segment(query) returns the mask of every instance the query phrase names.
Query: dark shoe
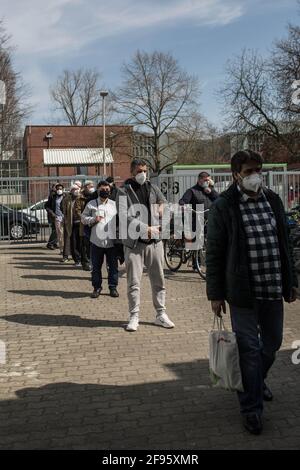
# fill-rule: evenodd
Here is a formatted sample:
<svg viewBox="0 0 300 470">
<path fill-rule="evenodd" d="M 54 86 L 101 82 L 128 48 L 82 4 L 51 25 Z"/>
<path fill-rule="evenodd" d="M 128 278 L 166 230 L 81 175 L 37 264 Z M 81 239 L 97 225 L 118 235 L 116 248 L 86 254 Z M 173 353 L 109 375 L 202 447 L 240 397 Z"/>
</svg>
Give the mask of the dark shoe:
<svg viewBox="0 0 300 470">
<path fill-rule="evenodd" d="M 119 294 L 116 288 L 110 288 L 110 296 L 115 298 L 119 297 Z"/>
<path fill-rule="evenodd" d="M 76 267 L 80 267 L 81 266 L 81 262 L 79 261 L 77 261 L 74 263 Z"/>
<path fill-rule="evenodd" d="M 268 385 L 264 384 L 263 395 L 263 399 L 266 401 L 272 401 L 274 397 L 272 392 L 271 391 L 267 386 Z"/>
<path fill-rule="evenodd" d="M 263 428 L 261 416 L 255 413 L 251 413 L 244 416 L 243 417 L 243 424 L 245 428 L 248 432 L 252 434 L 257 435 L 261 434 Z"/>
<path fill-rule="evenodd" d="M 99 289 L 94 289 L 94 290 L 91 295 L 91 298 L 98 298 L 100 295 L 102 289 L 101 288 Z"/>
<path fill-rule="evenodd" d="M 83 268 L 83 270 L 86 271 L 90 271 L 90 266 L 89 265 L 85 265 L 84 263 Z"/>
<path fill-rule="evenodd" d="M 47 248 L 51 250 L 55 250 L 55 247 L 52 245 L 46 245 Z"/>
</svg>

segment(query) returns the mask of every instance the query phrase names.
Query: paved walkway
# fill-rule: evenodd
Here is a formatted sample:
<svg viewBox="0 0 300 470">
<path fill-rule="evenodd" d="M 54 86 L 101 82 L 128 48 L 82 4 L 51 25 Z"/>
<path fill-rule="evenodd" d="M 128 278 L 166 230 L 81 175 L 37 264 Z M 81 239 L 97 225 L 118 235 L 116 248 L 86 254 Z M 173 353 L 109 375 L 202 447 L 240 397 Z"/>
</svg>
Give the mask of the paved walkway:
<svg viewBox="0 0 300 470">
<path fill-rule="evenodd" d="M 248 435 L 241 427 L 235 394 L 211 388 L 208 375 L 207 344 L 212 318 L 205 294 L 205 283 L 200 281 L 199 277 L 186 268 L 173 275 L 167 273 L 167 301 L 168 313 L 177 326 L 174 330 L 165 330 L 152 324 L 154 317 L 147 274 L 143 277 L 141 324 L 137 333 L 128 333 L 123 328 L 127 318 L 126 279 L 124 272 L 120 279 L 120 299 L 111 299 L 106 288 L 99 299 L 91 299 L 89 274 L 71 265 L 61 265 L 57 254 L 37 245 L 0 246 L 0 339 L 6 343 L 7 363 L 0 366 L 0 448 L 27 449 L 39 448 L 106 449 L 237 449 L 244 448 L 257 449 L 300 448 L 300 367 L 291 363 L 291 345 L 294 340 L 300 340 L 300 322 L 299 301 L 286 307 L 285 341 L 268 382 L 277 397 L 275 401 L 266 405 L 264 434 L 258 437 Z"/>
</svg>

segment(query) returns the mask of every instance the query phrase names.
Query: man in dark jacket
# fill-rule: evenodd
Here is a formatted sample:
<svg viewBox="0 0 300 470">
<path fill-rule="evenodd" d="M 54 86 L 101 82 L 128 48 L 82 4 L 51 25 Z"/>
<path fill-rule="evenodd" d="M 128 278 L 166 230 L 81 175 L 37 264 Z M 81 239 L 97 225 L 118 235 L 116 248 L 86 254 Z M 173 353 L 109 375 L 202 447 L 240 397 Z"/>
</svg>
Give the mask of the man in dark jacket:
<svg viewBox="0 0 300 470">
<path fill-rule="evenodd" d="M 66 196 L 63 192 L 64 188 L 61 183 L 57 183 L 52 191 L 49 196 L 48 200 L 45 204 L 45 209 L 47 212 L 50 223 L 51 221 L 52 232 L 54 225 L 56 239 L 56 243 L 54 244 L 54 248 L 58 244 L 61 254 L 62 254 L 64 244 L 63 241 L 63 215 L 60 208 L 62 200 Z M 51 235 L 47 247 L 53 250 L 52 245 L 50 246 L 52 234 Z"/>
<path fill-rule="evenodd" d="M 217 200 L 218 194 L 213 187 L 214 184 L 208 172 L 201 172 L 198 176 L 197 184 L 192 187 L 185 192 L 183 196 L 179 201 L 179 205 L 191 205 L 195 211 L 197 204 L 203 204 L 205 210 L 210 209 L 211 206 L 214 200 Z"/>
<path fill-rule="evenodd" d="M 55 209 L 53 203 L 56 197 L 56 183 L 51 186 L 51 187 L 48 198 L 44 206 L 48 216 L 48 222 L 50 226 L 51 230 L 50 237 L 49 237 L 47 245 L 46 245 L 48 249 L 54 250 L 58 247 L 57 243 L 58 243 L 56 230 L 55 223 L 55 212 L 51 209 L 53 208 Z"/>
<path fill-rule="evenodd" d="M 81 216 L 88 202 L 93 199 L 95 189 L 93 181 L 89 180 L 84 184 L 79 197 L 75 200 L 74 209 L 75 219 L 81 219 Z M 81 262 L 83 270 L 90 271 L 90 230 L 88 226 L 84 226 L 82 222 L 80 222 L 79 233 L 80 237 L 81 257 Z"/>
<path fill-rule="evenodd" d="M 229 303 L 232 326 L 237 338 L 244 392 L 238 392 L 241 412 L 245 428 L 252 434 L 260 434 L 262 427 L 263 400 L 271 401 L 273 396 L 265 381 L 267 374 L 275 359 L 276 352 L 281 346 L 283 330 L 283 301 L 292 302 L 296 300 L 297 279 L 293 261 L 293 252 L 289 237 L 284 208 L 279 196 L 270 190 L 262 187 L 262 157 L 256 153 L 248 150 L 238 152 L 232 157 L 231 166 L 234 182 L 227 190 L 220 195 L 210 210 L 208 225 L 206 264 L 207 295 L 212 305 L 213 312 L 218 316 L 226 313 L 225 300 Z"/>
<path fill-rule="evenodd" d="M 117 188 L 114 182 L 114 178 L 110 176 L 106 178 L 106 180 L 110 186 L 110 194 L 109 199 L 116 201 L 117 192 Z"/>
</svg>

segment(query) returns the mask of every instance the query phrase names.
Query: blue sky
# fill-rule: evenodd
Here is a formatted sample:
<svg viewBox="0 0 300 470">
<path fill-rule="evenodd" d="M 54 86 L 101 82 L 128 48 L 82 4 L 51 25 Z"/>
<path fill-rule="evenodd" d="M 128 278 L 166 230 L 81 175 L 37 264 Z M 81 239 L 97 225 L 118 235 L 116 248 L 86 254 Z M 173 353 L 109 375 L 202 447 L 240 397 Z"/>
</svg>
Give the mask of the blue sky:
<svg viewBox="0 0 300 470">
<path fill-rule="evenodd" d="M 201 111 L 213 123 L 220 126 L 222 122 L 221 109 L 214 92 L 223 81 L 225 62 L 245 47 L 257 49 L 263 54 L 267 54 L 274 40 L 285 35 L 287 22 L 299 22 L 297 0 L 48 0 L 44 3 L 39 0 L 1 0 L 0 15 L 4 20 L 7 31 L 12 35 L 12 43 L 16 46 L 15 65 L 32 89 L 31 100 L 34 104 L 34 112 L 30 120 L 32 124 L 46 124 L 50 118 L 49 85 L 54 82 L 63 69 L 75 69 L 79 67 L 95 68 L 101 72 L 105 86 L 112 88 L 118 85 L 121 79 L 120 68 L 123 62 L 129 60 L 138 48 L 150 52 L 156 49 L 172 53 L 189 73 L 198 75 L 202 86 Z"/>
</svg>

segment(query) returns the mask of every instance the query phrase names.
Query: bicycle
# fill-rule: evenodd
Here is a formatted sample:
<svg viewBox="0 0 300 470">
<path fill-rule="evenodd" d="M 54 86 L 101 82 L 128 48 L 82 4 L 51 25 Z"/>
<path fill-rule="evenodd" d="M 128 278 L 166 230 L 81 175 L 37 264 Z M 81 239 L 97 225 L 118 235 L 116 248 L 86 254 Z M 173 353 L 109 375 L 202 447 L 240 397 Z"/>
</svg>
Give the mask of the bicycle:
<svg viewBox="0 0 300 470">
<path fill-rule="evenodd" d="M 206 232 L 207 218 L 204 223 L 204 242 L 202 248 L 193 250 L 193 249 L 190 250 L 186 248 L 186 241 L 191 241 L 184 238 L 178 239 L 174 238 L 174 229 L 169 239 L 164 241 L 164 254 L 166 265 L 173 273 L 179 270 L 182 264 L 187 264 L 190 259 L 192 262 L 193 269 L 195 269 L 203 280 L 207 279 L 206 278 Z M 189 209 L 193 212 L 198 214 L 202 214 L 209 211 L 209 209 L 202 211 L 196 211 L 193 209 Z"/>
<path fill-rule="evenodd" d="M 290 232 L 290 237 L 294 248 L 300 248 L 300 206 L 298 205 L 292 209 L 288 212 L 286 212 L 287 222 Z"/>
</svg>

